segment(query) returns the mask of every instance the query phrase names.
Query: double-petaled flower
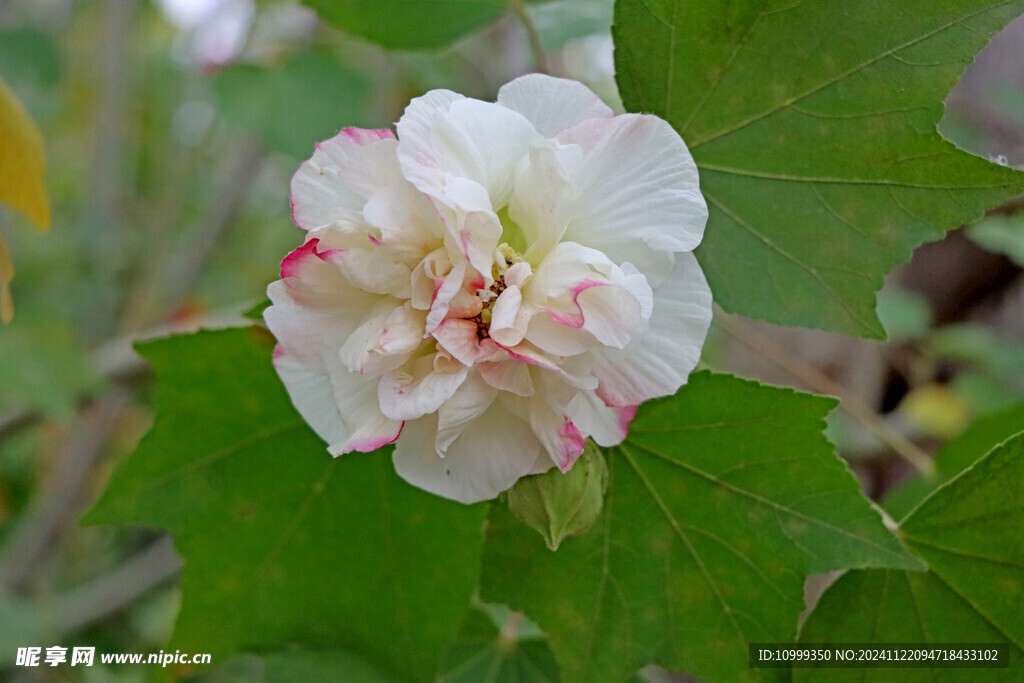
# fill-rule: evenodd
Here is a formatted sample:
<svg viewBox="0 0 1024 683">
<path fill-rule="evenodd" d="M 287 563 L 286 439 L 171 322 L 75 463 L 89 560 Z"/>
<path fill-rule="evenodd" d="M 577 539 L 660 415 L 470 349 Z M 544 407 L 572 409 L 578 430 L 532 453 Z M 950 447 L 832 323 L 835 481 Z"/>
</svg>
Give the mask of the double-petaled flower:
<svg viewBox="0 0 1024 683">
<path fill-rule="evenodd" d="M 412 101 L 397 125 L 397 137 L 389 130 L 347 129 L 319 146 L 292 179 L 294 222 L 307 232 L 305 243 L 283 260 L 280 280 L 270 284 L 266 322 L 279 341 L 274 363 L 297 409 L 335 454 L 374 450 L 395 441 L 394 462 L 399 474 L 417 487 L 467 503 L 493 497 L 527 474 L 572 467 L 588 436 L 604 446 L 620 443 L 640 402 L 677 391 L 697 362 L 711 316 L 711 294 L 692 252 L 700 241 L 707 216 L 694 162 L 682 140 L 666 122 L 650 115 L 616 115 L 582 84 L 533 74 L 504 85 L 493 104 L 438 89 Z"/>
</svg>

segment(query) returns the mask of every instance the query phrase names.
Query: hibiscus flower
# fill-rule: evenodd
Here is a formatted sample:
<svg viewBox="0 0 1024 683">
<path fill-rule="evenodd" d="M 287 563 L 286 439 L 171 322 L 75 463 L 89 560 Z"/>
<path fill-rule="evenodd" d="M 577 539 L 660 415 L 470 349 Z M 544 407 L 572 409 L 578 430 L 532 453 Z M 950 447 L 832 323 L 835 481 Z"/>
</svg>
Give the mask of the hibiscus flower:
<svg viewBox="0 0 1024 683">
<path fill-rule="evenodd" d="M 621 443 L 639 403 L 676 392 L 696 365 L 711 317 L 711 294 L 692 251 L 701 240 L 707 216 L 695 165 L 682 139 L 665 121 L 650 115 L 616 115 L 581 83 L 529 74 L 502 87 L 494 104 L 438 89 L 412 101 L 397 125 L 397 137 L 389 130 L 347 129 L 321 144 L 296 173 L 291 184 L 293 219 L 307 234 L 303 245 L 283 259 L 280 280 L 270 284 L 265 320 L 279 342 L 273 362 L 297 409 L 336 455 L 396 444 L 393 456 L 397 473 L 417 487 L 467 503 L 495 497 L 527 474 L 572 467 L 588 436 L 604 447 Z"/>
</svg>

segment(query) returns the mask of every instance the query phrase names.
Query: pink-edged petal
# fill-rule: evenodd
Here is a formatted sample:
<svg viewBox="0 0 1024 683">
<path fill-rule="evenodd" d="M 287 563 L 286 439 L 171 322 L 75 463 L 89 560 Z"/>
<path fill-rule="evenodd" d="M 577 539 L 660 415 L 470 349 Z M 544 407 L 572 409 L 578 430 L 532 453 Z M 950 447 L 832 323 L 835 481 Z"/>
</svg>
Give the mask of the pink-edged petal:
<svg viewBox="0 0 1024 683">
<path fill-rule="evenodd" d="M 291 181 L 292 216 L 297 226 L 308 231 L 328 225 L 352 225 L 361 222 L 361 213 L 366 199 L 377 189 L 389 187 L 402 179 L 396 156 L 397 141 L 390 130 L 345 129 L 335 137 L 318 144 L 313 156 L 301 165 Z"/>
<path fill-rule="evenodd" d="M 497 396 L 497 390 L 490 386 L 476 373 L 471 373 L 455 393 L 438 409 L 438 428 L 435 446 L 438 454 L 445 455 L 450 446 L 468 426 L 485 412 Z"/>
<path fill-rule="evenodd" d="M 498 217 L 494 212 L 485 188 L 477 182 L 448 174 L 446 178 L 445 188 L 447 201 L 434 200 L 433 204 L 447 231 L 443 241 L 451 254 L 460 254 L 478 271 L 490 278 L 492 256 L 499 243 L 503 228 Z"/>
<path fill-rule="evenodd" d="M 520 114 L 499 105 L 466 98 L 457 100 L 436 90 L 412 102 L 398 124 L 399 143 L 398 154 L 404 176 L 423 192 L 454 208 L 455 197 L 448 190 L 453 178 L 469 179 L 483 186 L 495 209 L 507 204 L 512 191 L 515 170 L 520 160 L 525 157 L 531 144 L 542 139 L 527 119 Z"/>
<path fill-rule="evenodd" d="M 621 443 L 627 435 L 629 426 L 637 410 L 637 406 L 616 407 L 608 406 L 593 392 L 580 392 L 568 403 L 567 414 L 583 433 L 588 434 L 599 445 L 609 447 Z"/>
<path fill-rule="evenodd" d="M 518 479 L 534 470 L 540 454 L 540 445 L 528 424 L 508 411 L 500 401 L 494 401 L 484 413 L 468 425 L 449 447 L 443 459 L 436 452 L 437 417 L 432 415 L 407 423 L 393 456 L 397 473 L 411 484 L 441 496 L 468 504 L 493 498 L 513 485 Z"/>
<path fill-rule="evenodd" d="M 525 339 L 543 353 L 558 357 L 569 357 L 585 353 L 598 344 L 591 334 L 580 327 L 565 324 L 565 317 L 557 321 L 550 311 L 541 311 L 531 317 L 527 329 Z"/>
<path fill-rule="evenodd" d="M 599 381 L 597 395 L 609 405 L 623 407 L 637 405 L 648 399 L 674 394 L 686 381 L 689 374 L 697 364 L 712 316 L 711 293 L 696 258 L 690 253 L 677 254 L 674 270 L 654 292 L 654 306 L 649 331 L 626 349 L 594 349 L 589 355 L 593 362 L 592 371 Z"/>
<path fill-rule="evenodd" d="M 557 245 L 538 267 L 534 275 L 524 288 L 524 299 L 545 312 L 531 317 L 526 338 L 543 350 L 562 356 L 579 354 L 599 343 L 621 348 L 627 345 L 633 336 L 644 333 L 652 304 L 651 289 L 645 277 L 629 263 L 618 266 L 601 252 L 575 243 L 564 242 Z"/>
<path fill-rule="evenodd" d="M 706 204 L 699 190 L 697 168 L 683 141 L 667 122 L 652 116 L 627 114 L 608 119 L 591 119 L 562 131 L 557 138 L 565 144 L 577 144 L 584 150 L 579 172 L 572 179 L 579 193 L 577 209 L 562 238 L 595 248 L 613 257 L 619 263 L 629 260 L 657 285 L 657 269 L 665 267 L 651 251 L 690 251 L 698 245 L 702 237 L 708 214 Z"/>
<path fill-rule="evenodd" d="M 636 332 L 642 332 L 646 325 L 646 321 L 643 315 L 644 304 L 652 300 L 651 290 L 641 275 L 635 287 L 627 289 L 624 285 L 602 283 L 595 286 L 586 282 L 578 283 L 574 288 L 575 302 L 583 318 L 582 328 L 604 345 L 616 348 L 624 348 Z"/>
<path fill-rule="evenodd" d="M 445 350 L 461 363 L 470 366 L 482 361 L 500 359 L 504 357 L 502 350 L 491 339 L 479 337 L 477 324 L 469 320 L 457 318 L 449 318 L 442 321 L 432 334 L 441 348 Z"/>
<path fill-rule="evenodd" d="M 444 276 L 443 280 L 437 288 L 430 306 L 430 311 L 427 317 L 425 333 L 430 334 L 437 328 L 449 313 L 449 308 L 452 301 L 464 286 L 467 273 L 467 264 L 460 263 Z"/>
<path fill-rule="evenodd" d="M 567 416 L 555 411 L 547 402 L 536 398 L 531 402 L 530 421 L 534 433 L 554 464 L 564 473 L 569 470 L 584 450 L 585 438 L 576 426 Z"/>
<path fill-rule="evenodd" d="M 378 396 L 381 413 L 394 420 L 414 420 L 435 411 L 455 393 L 467 376 L 468 368 L 461 366 L 453 372 L 439 372 L 434 369 L 434 358 L 427 356 L 412 361 L 405 366 L 382 376 L 378 388 Z"/>
<path fill-rule="evenodd" d="M 496 103 L 520 113 L 530 121 L 542 136 L 551 137 L 563 129 L 587 119 L 612 117 L 613 112 L 599 97 L 579 82 L 537 74 L 530 74 L 518 78 L 501 87 Z"/>
<path fill-rule="evenodd" d="M 339 378 L 337 373 L 329 374 L 317 367 L 311 368 L 279 346 L 275 352 L 274 365 L 295 406 L 304 419 L 327 444 L 329 452 L 335 456 L 355 450 L 365 452 L 373 451 L 396 440 L 401 432 L 403 423 L 383 417 L 374 401 L 367 402 L 366 398 L 375 398 L 376 383 L 357 376 L 343 377 L 345 390 L 340 393 L 335 383 Z M 345 400 L 337 401 L 339 393 Z"/>
<path fill-rule="evenodd" d="M 309 366 L 319 364 L 324 348 L 330 348 L 335 355 L 349 336 L 365 321 L 385 314 L 395 306 L 395 300 L 389 297 L 367 293 L 352 287 L 334 264 L 324 261 L 316 249 L 316 240 L 311 240 L 288 256 L 283 265 L 284 279 L 272 282 L 266 291 L 273 304 L 263 314 L 270 330 L 285 348 Z"/>
</svg>

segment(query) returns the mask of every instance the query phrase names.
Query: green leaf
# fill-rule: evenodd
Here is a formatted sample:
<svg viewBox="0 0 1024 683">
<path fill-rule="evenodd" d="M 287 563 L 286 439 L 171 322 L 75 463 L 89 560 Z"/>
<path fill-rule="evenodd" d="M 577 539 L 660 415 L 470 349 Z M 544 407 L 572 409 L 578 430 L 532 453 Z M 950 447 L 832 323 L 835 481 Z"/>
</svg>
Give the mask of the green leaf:
<svg viewBox="0 0 1024 683">
<path fill-rule="evenodd" d="M 445 47 L 458 39 L 499 19 L 509 11 L 509 0 L 376 0 L 370 3 L 363 0 L 303 0 L 326 21 L 351 34 L 362 37 L 389 49 L 430 50 Z"/>
<path fill-rule="evenodd" d="M 990 251 L 1004 254 L 1012 260 L 1019 266 L 1024 267 L 1024 216 L 1017 214 L 1009 216 L 991 216 L 971 226 L 967 230 L 968 237 L 977 244 Z"/>
<path fill-rule="evenodd" d="M 697 253 L 719 304 L 728 311 L 789 325 L 814 327 L 879 339 L 885 334 L 874 313 L 875 295 L 891 267 L 908 259 L 913 248 L 979 216 L 987 209 L 1024 189 L 1024 174 L 966 154 L 941 138 L 934 127 L 943 113 L 942 101 L 968 64 L 998 30 L 1024 10 L 1024 0 L 908 0 L 883 4 L 870 0 L 794 2 L 790 0 L 617 0 L 614 29 L 617 80 L 627 110 L 654 113 L 666 119 L 683 135 L 701 171 L 701 186 L 710 207 L 708 230 Z"/>
<path fill-rule="evenodd" d="M 919 503 L 935 490 L 975 462 L 979 453 L 985 453 L 1001 442 L 1019 433 L 1024 427 L 1024 402 L 997 414 L 977 419 L 963 434 L 947 443 L 935 456 L 935 476 L 931 478 L 918 477 L 907 482 L 892 491 L 885 500 L 883 507 L 896 520 L 902 519 Z"/>
<path fill-rule="evenodd" d="M 218 73 L 211 84 L 219 112 L 228 124 L 256 136 L 268 149 L 304 159 L 312 155 L 315 143 L 336 135 L 340 126 L 363 127 L 371 125 L 366 111 L 369 86 L 363 77 L 340 64 L 335 56 L 324 50 L 313 50 L 296 56 L 278 68 L 269 68 L 246 64 L 235 64 Z"/>
<path fill-rule="evenodd" d="M 878 293 L 876 313 L 884 328 L 888 339 L 893 342 L 903 342 L 920 339 L 931 329 L 932 315 L 928 300 L 922 295 L 907 289 L 887 286 Z"/>
<path fill-rule="evenodd" d="M 1019 341 L 1006 339 L 995 333 L 989 328 L 979 324 L 968 323 L 943 326 L 929 337 L 923 345 L 923 349 L 928 355 L 971 364 L 994 377 L 1012 381 L 1017 380 L 1018 384 L 1024 381 L 1024 346 Z M 1024 390 L 1023 384 L 1018 389 Z"/>
<path fill-rule="evenodd" d="M 397 679 L 387 675 L 372 665 L 344 650 L 305 650 L 294 648 L 260 655 L 247 655 L 187 680 L 191 683 L 277 683 L 281 681 L 293 681 L 305 683 L 334 683 L 341 680 L 347 683 L 398 683 Z"/>
<path fill-rule="evenodd" d="M 554 683 L 560 680 L 557 664 L 544 638 L 539 635 L 532 636 L 524 631 L 521 614 L 510 615 L 505 627 L 514 632 L 507 634 L 500 631 L 490 616 L 481 611 L 474 609 L 467 614 L 457 639 L 446 651 L 438 683 L 518 683 L 522 681 L 534 683 Z"/>
<path fill-rule="evenodd" d="M 996 681 L 1019 680 L 1024 673 L 1024 612 L 1020 608 L 1020 596 L 1024 594 L 1024 517 L 1020 501 L 1024 500 L 1024 436 L 1018 436 L 995 449 L 930 496 L 903 522 L 901 532 L 908 546 L 930 564 L 930 572 L 913 574 L 897 571 L 856 571 L 847 573 L 825 592 L 801 632 L 801 643 L 852 642 L 1010 642 L 1010 670 L 901 669 L 899 681 Z M 894 672 L 883 669 L 794 669 L 794 681 L 892 681 Z"/>
<path fill-rule="evenodd" d="M 86 517 L 88 523 L 131 524 L 169 529 L 184 560 L 183 603 L 171 647 L 212 654 L 215 661 L 231 653 L 279 647 L 283 643 L 348 649 L 404 681 L 432 679 L 441 650 L 454 633 L 475 588 L 485 506 L 465 506 L 426 493 L 405 483 L 395 474 L 389 453 L 353 454 L 334 460 L 296 413 L 273 370 L 265 331 L 254 328 L 202 333 L 145 343 L 139 350 L 156 368 L 159 385 L 154 426 L 135 453 L 120 466 L 100 501 Z"/>
<path fill-rule="evenodd" d="M 45 632 L 40 617 L 39 610 L 32 604 L 18 597 L 10 595 L 6 592 L 0 592 L 0 613 L 4 614 L 0 622 L 0 670 L 15 666 L 18 647 L 37 646 L 50 634 Z"/>
<path fill-rule="evenodd" d="M 538 7 L 533 13 L 533 19 L 543 47 L 546 51 L 558 50 L 573 40 L 597 34 L 607 35 L 612 27 L 614 0 L 557 0 Z"/>
<path fill-rule="evenodd" d="M 602 516 L 588 533 L 564 540 L 557 553 L 547 550 L 538 536 L 501 507 L 492 508 L 485 547 L 481 599 L 504 603 L 531 616 L 546 633 L 567 681 L 620 681 L 648 663 L 686 671 L 708 681 L 771 680 L 778 672 L 747 669 L 747 642 L 792 642 L 803 603 L 804 577 L 838 568 L 873 566 L 923 568 L 888 531 L 822 433 L 825 415 L 836 405 L 834 400 L 704 372 L 693 375 L 677 395 L 641 406 L 624 444 L 607 450 L 609 474 L 608 492 Z"/>
</svg>

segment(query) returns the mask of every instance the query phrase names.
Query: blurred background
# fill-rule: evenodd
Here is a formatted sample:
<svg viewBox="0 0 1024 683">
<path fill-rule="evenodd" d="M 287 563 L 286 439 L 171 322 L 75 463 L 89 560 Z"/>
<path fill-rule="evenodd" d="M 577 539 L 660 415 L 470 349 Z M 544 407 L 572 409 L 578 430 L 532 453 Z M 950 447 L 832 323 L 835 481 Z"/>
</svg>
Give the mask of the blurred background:
<svg viewBox="0 0 1024 683">
<path fill-rule="evenodd" d="M 23 215 L 0 206 L 0 232 L 18 269 L 13 288 L 17 314 L 0 332 L 0 681 L 142 681 L 155 674 L 151 666 L 14 668 L 17 647 L 86 644 L 105 652 L 156 652 L 169 638 L 180 599 L 177 584 L 180 565 L 169 539 L 145 529 L 79 528 L 76 519 L 97 497 L 116 462 L 130 453 L 150 424 L 153 377 L 130 347 L 135 339 L 241 322 L 241 314 L 260 302 L 284 255 L 302 241 L 289 216 L 288 179 L 315 144 L 345 126 L 386 127 L 396 121 L 409 99 L 437 86 L 491 100 L 501 84 L 534 68 L 526 35 L 511 15 L 440 53 L 389 52 L 322 25 L 311 11 L 290 0 L 0 0 L 0 73 L 42 130 L 48 158 L 47 188 L 55 217 L 49 234 L 38 234 Z M 919 248 L 911 262 L 892 273 L 878 304 L 891 341 L 879 343 L 806 330 L 791 330 L 717 313 L 703 361 L 708 367 L 843 398 L 843 406 L 831 415 L 829 434 L 874 499 L 913 473 L 912 461 L 928 457 L 978 418 L 1021 407 L 1024 389 L 1024 198 L 1016 199 L 942 241 Z M 1021 17 L 994 40 L 949 97 L 941 132 L 959 146 L 996 162 L 1024 168 L 1024 22 Z M 529 7 L 554 75 L 580 79 L 621 110 L 613 79 L 610 0 L 559 0 Z"/>
</svg>

